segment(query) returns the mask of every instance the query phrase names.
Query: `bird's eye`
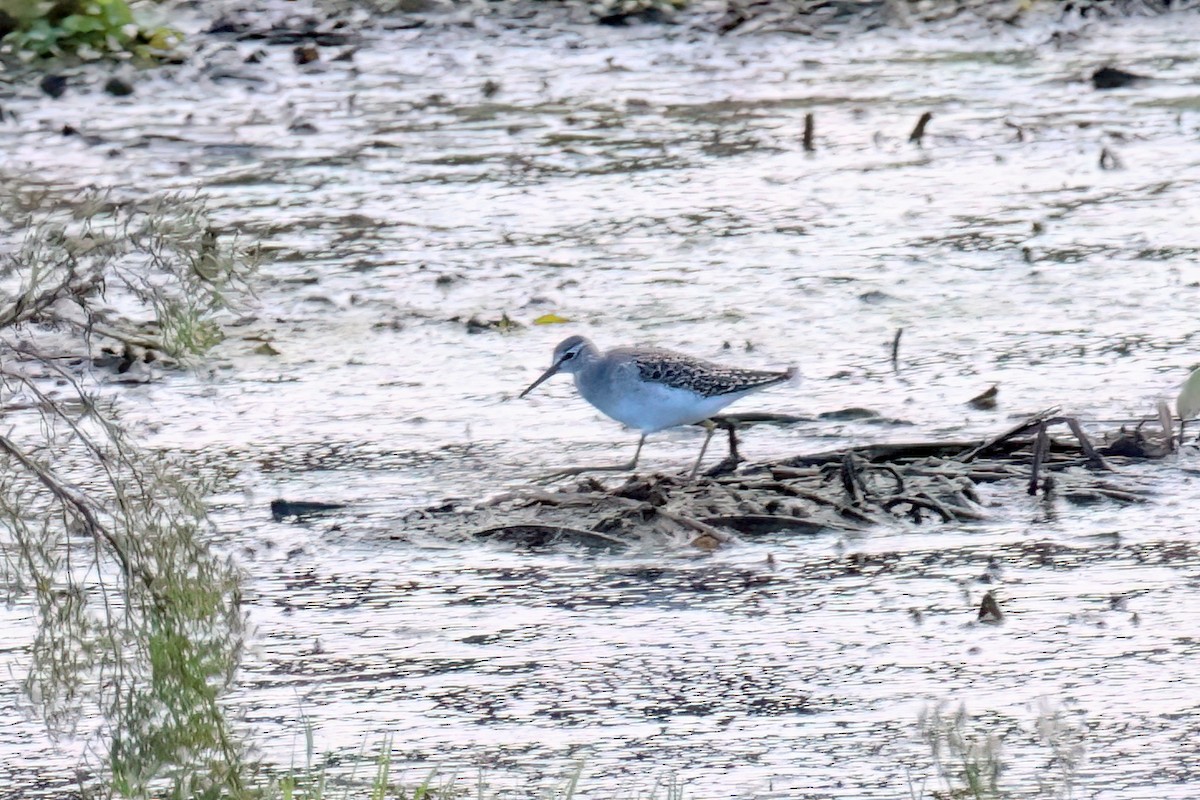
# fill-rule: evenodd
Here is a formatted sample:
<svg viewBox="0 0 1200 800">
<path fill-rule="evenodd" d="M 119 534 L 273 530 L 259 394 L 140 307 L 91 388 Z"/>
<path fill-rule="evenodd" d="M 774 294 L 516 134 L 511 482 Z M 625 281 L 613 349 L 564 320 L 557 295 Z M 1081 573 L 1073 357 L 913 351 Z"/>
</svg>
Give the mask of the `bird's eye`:
<svg viewBox="0 0 1200 800">
<path fill-rule="evenodd" d="M 576 351 L 567 351 L 562 357 L 562 361 L 568 360 L 576 356 Z"/>
</svg>

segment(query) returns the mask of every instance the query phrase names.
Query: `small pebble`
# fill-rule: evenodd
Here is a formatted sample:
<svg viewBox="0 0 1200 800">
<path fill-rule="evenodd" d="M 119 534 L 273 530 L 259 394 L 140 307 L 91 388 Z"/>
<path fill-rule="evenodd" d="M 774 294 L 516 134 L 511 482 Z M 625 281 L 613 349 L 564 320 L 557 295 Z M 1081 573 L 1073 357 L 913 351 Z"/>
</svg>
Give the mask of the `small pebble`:
<svg viewBox="0 0 1200 800">
<path fill-rule="evenodd" d="M 304 44 L 296 47 L 293 51 L 293 60 L 298 65 L 304 65 L 319 60 L 319 50 L 314 44 Z"/>
<path fill-rule="evenodd" d="M 62 96 L 66 90 L 68 83 L 66 76 L 54 74 L 48 74 L 43 77 L 39 85 L 42 91 L 47 95 L 53 98 L 58 98 Z"/>
<path fill-rule="evenodd" d="M 134 90 L 133 86 L 127 80 L 114 76 L 108 79 L 104 86 L 104 91 L 110 95 L 117 97 L 124 97 L 133 94 Z"/>
<path fill-rule="evenodd" d="M 1095 89 L 1103 90 L 1128 87 L 1145 78 L 1145 76 L 1132 73 L 1116 68 L 1106 66 L 1095 71 L 1092 76 L 1092 82 Z"/>
</svg>

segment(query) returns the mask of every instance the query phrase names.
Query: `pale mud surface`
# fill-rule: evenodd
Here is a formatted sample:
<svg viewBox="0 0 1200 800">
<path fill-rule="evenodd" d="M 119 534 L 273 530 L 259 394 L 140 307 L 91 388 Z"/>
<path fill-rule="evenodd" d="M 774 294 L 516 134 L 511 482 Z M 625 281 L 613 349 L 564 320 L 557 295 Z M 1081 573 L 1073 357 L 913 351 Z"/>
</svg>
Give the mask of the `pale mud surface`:
<svg viewBox="0 0 1200 800">
<path fill-rule="evenodd" d="M 582 761 L 581 797 L 629 797 L 673 776 L 691 797 L 906 798 L 934 773 L 915 721 L 927 705 L 965 702 L 985 730 L 1005 736 L 1012 796 L 1054 796 L 1055 767 L 1032 730 L 1040 712 L 1057 709 L 1088 749 L 1075 797 L 1192 798 L 1200 781 L 1200 698 L 1194 688 L 1200 645 L 1200 577 L 1193 455 L 1125 470 L 1158 491 L 1149 503 L 1076 505 L 1028 498 L 1021 484 L 987 487 L 988 520 L 974 524 L 881 525 L 862 532 L 754 537 L 708 552 L 654 539 L 617 554 L 566 547 L 531 550 L 404 526 L 404 514 L 450 497 L 481 499 L 562 465 L 625 459 L 637 439 L 581 402 L 564 378 L 516 401 L 567 332 L 585 332 L 602 346 L 643 341 L 754 367 L 801 366 L 805 383 L 748 399 L 737 408 L 807 415 L 864 405 L 888 421 L 822 421 L 746 432 L 742 455 L 757 461 L 875 441 L 983 437 L 1054 404 L 1098 429 L 1149 414 L 1197 361 L 1200 17 L 1178 16 L 1081 26 L 1055 42 L 1047 30 L 876 32 L 838 41 L 579 27 L 534 34 L 495 27 L 366 31 L 352 60 L 295 66 L 290 48 L 214 38 L 194 65 L 135 76 L 135 95 L 117 100 L 82 82 L 56 102 L 29 85 L 10 88 L 0 138 L 6 173 L 65 187 L 110 186 L 117 197 L 192 190 L 208 197 L 219 227 L 265 244 L 259 305 L 205 369 L 116 389 L 152 444 L 187 454 L 228 480 L 213 507 L 247 575 L 257 636 L 236 697 L 270 761 L 303 763 L 307 723 L 320 753 L 346 757 L 390 734 L 403 777 L 419 782 L 430 769 L 519 798 L 560 786 Z M 74 767 L 18 709 L 16 679 L 0 687 L 0 794 L 17 797 L 72 779 Z M 645 470 L 686 470 L 703 433 L 686 429 L 652 437 L 642 455 Z M 346 511 L 298 524 L 271 521 L 268 503 L 278 497 L 351 504 Z M 29 608 L 4 609 L 3 667 L 20 675 Z M 1155 78 L 1133 88 L 1099 93 L 1086 78 L 1109 63 Z M 994 589 L 1007 616 L 999 627 L 975 623 L 979 598 Z M 506 315 L 526 328 L 469 335 L 466 320 Z M 973 411 L 964 401 L 998 383 L 999 410 Z M 923 111 L 935 114 L 922 148 L 906 140 Z M 804 114 L 815 113 L 817 153 L 800 148 Z M 898 375 L 891 370 L 890 341 L 903 328 Z M 530 326 L 549 311 L 571 324 Z M 280 355 L 254 353 L 265 335 Z M 1102 147 L 1122 168 L 1100 169 Z"/>
</svg>

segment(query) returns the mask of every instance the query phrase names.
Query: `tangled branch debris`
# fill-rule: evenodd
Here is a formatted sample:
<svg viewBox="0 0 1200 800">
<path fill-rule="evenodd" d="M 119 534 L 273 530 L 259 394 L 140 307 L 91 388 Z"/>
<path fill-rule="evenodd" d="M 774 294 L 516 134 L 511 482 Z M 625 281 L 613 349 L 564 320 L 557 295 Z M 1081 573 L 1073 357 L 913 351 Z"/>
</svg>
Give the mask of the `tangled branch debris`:
<svg viewBox="0 0 1200 800">
<path fill-rule="evenodd" d="M 704 549 L 716 548 L 736 535 L 751 537 L 779 533 L 812 533 L 831 530 L 857 530 L 888 521 L 964 523 L 985 519 L 989 514 L 979 486 L 1007 481 L 1028 483 L 1028 492 L 1079 504 L 1105 500 L 1126 503 L 1144 502 L 1149 492 L 1132 480 L 1116 478 L 1113 461 L 1160 457 L 1170 450 L 1166 441 L 1136 430 L 1119 432 L 1106 445 L 1094 447 L 1076 419 L 1059 415 L 1052 408 L 981 442 L 926 442 L 862 446 L 745 467 L 735 472 L 728 459 L 697 481 L 667 474 L 635 475 L 612 487 L 590 478 L 556 490 L 528 489 L 501 495 L 484 504 L 465 508 L 451 504 L 413 514 L 410 524 L 446 525 L 447 513 L 473 527 L 476 537 L 536 546 L 568 542 L 587 547 L 610 548 L 623 546 L 648 536 L 667 536 Z M 1074 439 L 1062 441 L 1049 435 L 1054 426 L 1066 427 Z"/>
</svg>

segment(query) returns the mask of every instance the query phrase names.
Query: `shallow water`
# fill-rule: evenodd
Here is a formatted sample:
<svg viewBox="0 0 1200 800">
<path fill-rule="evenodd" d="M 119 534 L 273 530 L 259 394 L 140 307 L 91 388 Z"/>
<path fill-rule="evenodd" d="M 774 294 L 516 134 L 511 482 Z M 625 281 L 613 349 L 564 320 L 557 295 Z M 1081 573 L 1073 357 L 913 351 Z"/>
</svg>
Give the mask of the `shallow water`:
<svg viewBox="0 0 1200 800">
<path fill-rule="evenodd" d="M 1147 414 L 1196 364 L 1197 233 L 1200 19 L 1172 17 L 1084 27 L 1058 46 L 1044 29 L 873 33 L 839 41 L 571 28 L 539 35 L 497 28 L 368 32 L 353 61 L 294 66 L 289 48 L 269 48 L 261 65 L 240 63 L 257 45 L 225 41 L 195 67 L 141 75 L 130 99 L 73 92 L 54 102 L 28 89 L 4 103 L 20 116 L 0 129 L 6 170 L 64 186 L 110 185 L 118 197 L 177 190 L 201 192 L 222 229 L 265 244 L 257 319 L 220 347 L 213 368 L 118 390 L 150 441 L 235 477 L 213 508 L 248 573 L 258 634 L 237 696 L 271 760 L 303 761 L 305 720 L 321 751 L 351 753 L 390 734 L 406 776 L 418 782 L 432 765 L 518 798 L 560 786 L 581 761 L 585 797 L 629 796 L 673 775 L 692 797 L 903 797 L 933 771 L 915 724 L 922 707 L 963 702 L 1007 742 L 1010 769 L 1001 785 L 1034 796 L 1050 755 L 1031 733 L 1041 709 L 1058 709 L 1081 726 L 1089 758 L 1075 782 L 1096 798 L 1194 796 L 1198 707 L 1191 685 L 1200 634 L 1193 478 L 1176 460 L 1128 470 L 1162 492 L 1144 507 L 1048 505 L 1014 487 L 989 487 L 991 522 L 756 540 L 702 555 L 655 543 L 619 556 L 570 551 L 524 552 L 405 530 L 402 513 L 448 496 L 483 497 L 559 465 L 623 459 L 637 439 L 580 402 L 564 378 L 516 401 L 567 332 L 585 332 L 602 345 L 647 341 L 753 367 L 801 366 L 805 383 L 756 396 L 736 408 L 810 414 L 861 405 L 912 425 L 824 422 L 747 431 L 742 450 L 752 461 L 871 441 L 988 435 L 1030 412 L 1058 404 L 1096 429 Z M 24 786 L 75 765 L 52 754 L 35 722 L 0 712 L 0 782 Z M 272 523 L 267 506 L 274 497 L 354 503 L 350 512 L 306 525 Z M 702 434 L 688 429 L 653 436 L 642 455 L 646 469 L 684 469 Z M 1085 78 L 1106 62 L 1156 78 L 1133 89 L 1095 92 Z M 979 598 L 994 588 L 1007 615 L 1001 627 L 974 623 Z M 527 328 L 469 335 L 466 320 L 506 315 Z M 972 411 L 964 401 L 998 383 L 999 411 Z M 799 137 L 807 111 L 816 114 L 817 153 L 804 154 Z M 921 148 L 906 139 L 923 111 L 935 113 Z M 570 325 L 530 326 L 548 311 L 571 319 Z M 889 346 L 901 327 L 900 371 L 893 374 Z M 1121 169 L 1100 169 L 1102 147 L 1118 157 Z M 281 355 L 254 354 L 264 332 Z M 68 123 L 103 143 L 60 135 Z M 3 621 L 21 625 L 28 611 L 13 606 Z"/>
</svg>

